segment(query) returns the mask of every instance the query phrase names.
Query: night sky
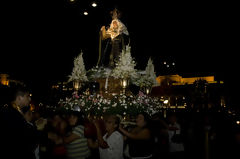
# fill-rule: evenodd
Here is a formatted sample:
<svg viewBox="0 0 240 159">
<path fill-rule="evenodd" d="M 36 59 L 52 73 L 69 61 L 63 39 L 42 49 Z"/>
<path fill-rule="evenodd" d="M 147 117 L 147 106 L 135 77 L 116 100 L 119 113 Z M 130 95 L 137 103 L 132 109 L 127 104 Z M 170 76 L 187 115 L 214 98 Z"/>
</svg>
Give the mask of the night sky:
<svg viewBox="0 0 240 159">
<path fill-rule="evenodd" d="M 166 59 L 170 59 L 176 63 L 176 70 L 180 75 L 187 76 L 215 75 L 217 79 L 224 80 L 227 86 L 232 89 L 236 87 L 232 84 L 238 81 L 231 75 L 238 73 L 239 35 L 239 28 L 236 4 L 213 2 L 189 2 L 191 3 L 161 2 L 158 4 L 154 1 L 120 0 L 98 0 L 98 8 L 91 8 L 91 1 L 84 0 L 71 3 L 66 0 L 39 0 L 30 2 L 17 1 L 1 2 L 1 56 L 0 73 L 8 73 L 10 77 L 24 81 L 32 86 L 47 87 L 50 81 L 66 80 L 68 75 L 72 73 L 73 59 L 83 50 L 83 57 L 87 70 L 96 65 L 98 56 L 98 49 L 99 31 L 102 25 L 109 25 L 111 21 L 111 17 L 109 13 L 114 7 L 118 7 L 122 12 L 121 20 L 127 27 L 130 35 L 132 50 L 132 54 L 137 64 L 137 69 L 145 69 L 148 58 L 152 57 L 157 75 L 163 74 L 162 62 Z M 89 9 L 89 16 L 82 15 L 83 9 Z"/>
</svg>

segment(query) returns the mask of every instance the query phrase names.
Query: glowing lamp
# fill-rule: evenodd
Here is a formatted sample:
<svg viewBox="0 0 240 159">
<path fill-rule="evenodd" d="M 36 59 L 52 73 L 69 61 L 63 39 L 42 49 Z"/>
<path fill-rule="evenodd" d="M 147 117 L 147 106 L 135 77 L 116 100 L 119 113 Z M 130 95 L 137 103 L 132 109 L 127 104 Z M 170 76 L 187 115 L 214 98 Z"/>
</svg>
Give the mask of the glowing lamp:
<svg viewBox="0 0 240 159">
<path fill-rule="evenodd" d="M 92 5 L 92 7 L 97 7 L 97 3 L 93 2 Z"/>
<path fill-rule="evenodd" d="M 128 80 L 127 79 L 122 79 L 121 82 L 122 89 L 123 87 L 125 89 L 128 85 Z"/>
<path fill-rule="evenodd" d="M 152 87 L 150 86 L 145 88 L 145 92 L 147 95 L 151 93 Z"/>
<path fill-rule="evenodd" d="M 73 86 L 74 90 L 78 91 L 81 87 L 81 83 L 80 80 L 74 80 L 73 82 Z"/>
<path fill-rule="evenodd" d="M 146 94 L 149 94 L 150 93 L 150 89 L 148 87 L 146 90 Z"/>
<path fill-rule="evenodd" d="M 169 101 L 168 100 L 164 100 L 163 104 L 164 102 L 164 104 L 168 104 Z"/>
</svg>

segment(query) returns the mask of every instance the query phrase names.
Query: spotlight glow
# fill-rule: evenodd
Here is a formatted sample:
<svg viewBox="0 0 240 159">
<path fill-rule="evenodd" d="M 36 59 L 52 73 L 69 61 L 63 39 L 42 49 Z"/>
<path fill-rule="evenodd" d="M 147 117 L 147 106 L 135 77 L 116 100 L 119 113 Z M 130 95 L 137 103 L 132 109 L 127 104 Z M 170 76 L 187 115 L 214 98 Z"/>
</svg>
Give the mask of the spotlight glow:
<svg viewBox="0 0 240 159">
<path fill-rule="evenodd" d="M 85 10 L 83 14 L 85 15 L 88 15 L 88 12 L 86 11 Z"/>
<path fill-rule="evenodd" d="M 93 2 L 92 5 L 92 7 L 97 7 L 97 3 Z"/>
<path fill-rule="evenodd" d="M 168 104 L 169 101 L 168 100 L 164 100 L 163 104 L 164 102 L 164 104 Z"/>
</svg>

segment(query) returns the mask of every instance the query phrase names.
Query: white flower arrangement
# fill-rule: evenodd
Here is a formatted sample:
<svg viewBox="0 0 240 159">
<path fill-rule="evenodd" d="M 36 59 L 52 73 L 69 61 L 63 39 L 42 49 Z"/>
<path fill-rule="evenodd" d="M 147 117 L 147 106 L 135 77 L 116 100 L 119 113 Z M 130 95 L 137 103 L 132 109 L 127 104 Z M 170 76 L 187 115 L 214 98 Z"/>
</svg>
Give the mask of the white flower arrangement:
<svg viewBox="0 0 240 159">
<path fill-rule="evenodd" d="M 135 84 L 140 87 L 151 87 L 157 84 L 156 77 L 156 75 L 154 71 L 154 66 L 152 61 L 151 58 L 149 58 L 148 63 L 146 67 L 145 71 L 138 72 L 138 78 L 134 78 L 136 79 L 132 82 Z"/>
<path fill-rule="evenodd" d="M 136 78 L 137 76 L 136 70 L 133 68 L 137 65 L 131 56 L 131 47 L 128 45 L 127 44 L 125 51 L 123 48 L 121 55 L 119 56 L 119 60 L 116 64 L 116 66 L 113 70 L 111 76 L 115 78 L 121 79 Z"/>
<path fill-rule="evenodd" d="M 74 60 L 74 65 L 72 73 L 69 77 L 69 78 L 68 82 L 72 81 L 77 80 L 84 82 L 88 81 L 88 79 L 86 75 L 85 64 L 84 66 L 83 56 L 82 58 L 83 53 L 81 52 Z"/>
</svg>

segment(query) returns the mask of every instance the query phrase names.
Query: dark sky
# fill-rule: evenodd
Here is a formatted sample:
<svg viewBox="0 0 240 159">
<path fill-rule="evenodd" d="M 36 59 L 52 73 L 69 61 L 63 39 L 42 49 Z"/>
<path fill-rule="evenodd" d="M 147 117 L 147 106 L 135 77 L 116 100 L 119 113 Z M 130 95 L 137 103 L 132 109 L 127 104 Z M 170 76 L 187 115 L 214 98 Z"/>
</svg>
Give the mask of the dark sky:
<svg viewBox="0 0 240 159">
<path fill-rule="evenodd" d="M 87 70 L 96 65 L 98 56 L 98 41 L 99 30 L 102 25 L 109 25 L 111 21 L 110 12 L 116 5 L 122 12 L 122 21 L 127 27 L 130 34 L 132 50 L 132 56 L 136 59 L 138 69 L 145 69 L 149 56 L 153 58 L 157 75 L 164 73 L 161 64 L 165 59 L 173 59 L 176 63 L 177 72 L 184 76 L 201 75 L 214 75 L 221 80 L 224 80 L 228 82 L 232 80 L 232 73 L 237 73 L 239 46 L 239 28 L 236 4 L 213 2 L 161 2 L 158 4 L 154 1 L 122 0 L 98 0 L 98 8 L 90 8 L 90 1 L 84 0 L 76 2 L 72 4 L 65 0 L 59 0 L 15 1 L 14 0 L 1 2 L 1 56 L 0 73 L 8 73 L 12 77 L 26 81 L 32 84 L 44 85 L 50 81 L 64 80 L 71 73 L 73 65 L 73 60 L 83 49 L 84 55 L 84 60 Z M 90 9 L 88 17 L 81 15 L 84 9 Z"/>
</svg>

